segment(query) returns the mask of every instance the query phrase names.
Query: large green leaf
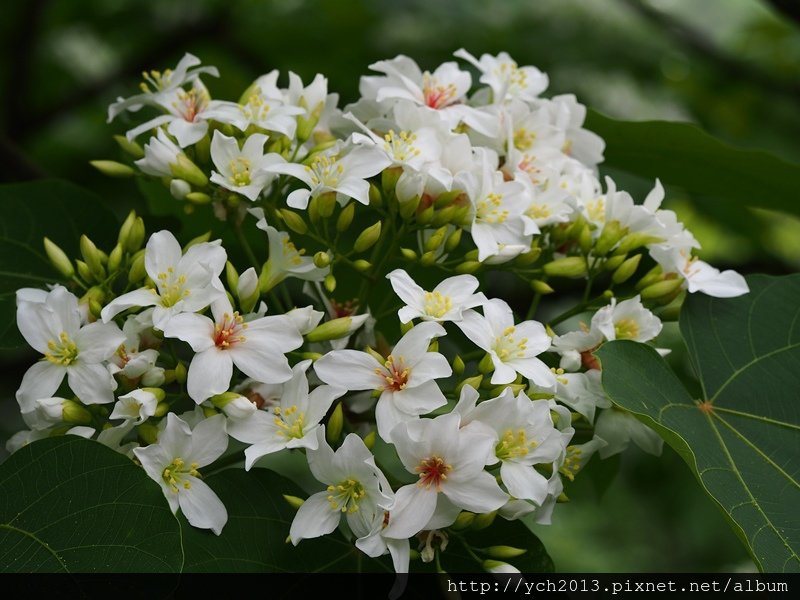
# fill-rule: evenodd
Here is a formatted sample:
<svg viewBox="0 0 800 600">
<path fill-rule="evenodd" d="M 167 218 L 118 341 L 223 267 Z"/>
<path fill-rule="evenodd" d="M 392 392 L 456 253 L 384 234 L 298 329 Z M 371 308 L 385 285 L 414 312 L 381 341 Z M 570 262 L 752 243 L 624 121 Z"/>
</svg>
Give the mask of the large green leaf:
<svg viewBox="0 0 800 600">
<path fill-rule="evenodd" d="M 206 480 L 225 505 L 228 512 L 228 521 L 220 536 L 191 527 L 182 519 L 184 534 L 184 546 L 187 556 L 185 570 L 191 572 L 288 572 L 359 571 L 359 554 L 363 559 L 362 569 L 369 559 L 337 533 L 317 539 L 304 540 L 296 547 L 286 540 L 295 512 L 283 498 L 282 494 L 306 496 L 299 488 L 288 480 L 269 470 L 258 468 L 249 472 L 239 469 L 228 469 L 212 475 Z"/>
<path fill-rule="evenodd" d="M 800 287 L 800 275 L 777 277 L 749 276 L 750 294 L 735 299 L 716 299 L 701 295 L 691 295 L 682 309 L 681 330 L 687 342 L 691 359 L 702 386 L 702 397 L 694 399 L 652 347 L 627 341 L 609 342 L 597 352 L 603 367 L 603 386 L 612 400 L 651 426 L 684 457 L 704 487 L 726 513 L 738 534 L 746 541 L 758 566 L 765 571 L 800 571 L 800 518 L 796 510 L 800 502 Z"/>
<path fill-rule="evenodd" d="M 46 236 L 55 242 L 71 257 L 79 257 L 79 237 L 85 232 L 102 249 L 110 251 L 116 242 L 117 222 L 112 212 L 93 194 L 65 181 L 57 180 L 45 180 L 32 182 L 0 185 L 0 350 L 11 350 L 24 347 L 25 343 L 18 332 L 15 323 L 15 293 L 18 288 L 30 286 L 44 288 L 46 283 L 56 283 L 62 278 L 50 264 L 44 252 L 42 239 Z"/>
<path fill-rule="evenodd" d="M 173 516 L 158 485 L 128 458 L 98 443 L 70 435 L 37 441 L 19 450 L 0 466 L 0 572 L 179 572 L 184 564 L 179 524 Z"/>
<path fill-rule="evenodd" d="M 800 186 L 800 166 L 763 151 L 739 149 L 720 141 L 693 124 L 677 122 L 657 121 L 628 122 L 615 120 L 594 111 L 589 111 L 586 126 L 605 139 L 607 144 L 604 164 L 650 179 L 660 178 L 663 183 L 679 186 L 698 196 L 704 196 L 728 206 L 765 208 L 800 215 L 800 204 L 796 201 Z"/>
</svg>

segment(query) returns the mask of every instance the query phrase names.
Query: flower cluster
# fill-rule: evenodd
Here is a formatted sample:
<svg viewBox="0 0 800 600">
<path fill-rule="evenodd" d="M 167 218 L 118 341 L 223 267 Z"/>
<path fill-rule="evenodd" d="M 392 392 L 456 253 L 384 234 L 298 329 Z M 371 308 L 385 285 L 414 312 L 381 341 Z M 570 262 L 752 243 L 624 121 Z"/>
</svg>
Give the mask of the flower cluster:
<svg viewBox="0 0 800 600">
<path fill-rule="evenodd" d="M 108 254 L 84 235 L 76 261 L 47 239 L 44 249 L 64 281 L 46 290 L 21 289 L 17 295 L 17 323 L 23 336 L 43 357 L 26 374 L 16 395 L 28 429 L 11 438 L 9 451 L 47 435 L 74 434 L 92 438 L 133 458 L 160 485 L 173 511 L 180 509 L 192 525 L 221 534 L 227 510 L 201 476 L 216 465 L 239 464 L 249 471 L 274 452 L 302 453 L 317 485 L 299 505 L 290 533 L 291 543 L 334 533 L 344 516 L 355 546 L 372 558 L 390 553 L 397 571 L 408 571 L 412 539 L 421 540 L 419 556 L 428 561 L 446 551 L 446 537 L 494 516 L 548 523 L 565 487 L 597 452 L 601 459 L 621 451 L 632 441 L 651 453 L 660 451 L 660 438 L 628 414 L 610 406 L 600 384 L 601 366 L 592 352 L 609 339 L 653 342 L 688 291 L 727 297 L 748 292 L 743 277 L 731 271 L 720 272 L 691 254 L 700 245 L 672 211 L 660 208 L 665 193 L 659 182 L 641 204 L 597 173 L 605 143 L 583 126 L 586 110 L 572 95 L 544 98 L 548 77 L 532 66 L 519 66 L 505 53 L 477 58 L 463 50 L 430 73 L 404 55 L 370 65 L 376 75 L 362 77 L 359 100 L 341 109 L 320 74 L 307 86 L 292 72 L 284 89 L 277 70 L 256 79 L 237 102 L 212 99 L 201 77 L 219 74 L 188 53 L 173 70 L 147 73 L 140 94 L 111 104 L 109 120 L 150 110 L 160 113 L 116 138 L 135 166 L 104 160 L 94 164 L 108 175 L 154 177 L 189 208 L 209 205 L 222 224 L 236 230 L 250 265 L 240 273 L 219 241 L 205 235 L 182 246 L 169 230 L 146 236 L 143 219 L 132 212 Z M 518 313 L 499 295 L 521 280 L 528 313 Z M 535 319 L 543 297 L 551 310 L 544 322 Z"/>
</svg>

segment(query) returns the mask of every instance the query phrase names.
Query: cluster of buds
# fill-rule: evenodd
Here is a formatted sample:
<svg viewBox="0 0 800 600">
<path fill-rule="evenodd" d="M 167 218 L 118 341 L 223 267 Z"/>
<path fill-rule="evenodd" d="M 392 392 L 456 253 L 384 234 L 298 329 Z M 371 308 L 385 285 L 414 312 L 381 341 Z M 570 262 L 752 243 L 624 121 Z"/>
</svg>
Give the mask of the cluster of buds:
<svg viewBox="0 0 800 600">
<path fill-rule="evenodd" d="M 221 457 L 252 469 L 266 455 L 283 452 L 303 453 L 317 486 L 307 498 L 286 497 L 298 511 L 290 530 L 291 543 L 334 533 L 343 517 L 356 547 L 371 557 L 390 553 L 397 571 L 408 571 L 410 558 L 432 561 L 447 555 L 447 540 L 491 525 L 496 518 L 549 523 L 565 488 L 596 453 L 603 459 L 635 442 L 650 452 L 660 451 L 660 438 L 625 412 L 612 408 L 600 385 L 600 365 L 592 353 L 607 340 L 654 341 L 665 319 L 687 291 L 730 297 L 748 291 L 741 275 L 718 271 L 690 254 L 700 245 L 672 211 L 661 209 L 664 192 L 659 182 L 641 204 L 596 173 L 604 141 L 583 127 L 585 110 L 571 94 L 546 99 L 547 76 L 534 67 L 519 66 L 505 53 L 479 59 L 460 49 L 456 55 L 477 71 L 479 84 L 454 61 L 425 72 L 405 55 L 370 65 L 379 74 L 362 77 L 360 100 L 341 110 L 320 74 L 307 86 L 291 72 L 287 89 L 279 87 L 277 70 L 258 78 L 236 102 L 212 99 L 200 76 L 219 76 L 188 53 L 173 70 L 147 74 L 140 94 L 111 104 L 108 120 L 147 107 L 160 113 L 116 139 L 132 162 L 94 161 L 108 175 L 156 177 L 187 207 L 203 206 L 240 231 L 266 236 L 264 257 L 239 237 L 252 264 L 243 270 L 231 263 L 220 241 L 203 235 L 182 247 L 169 231 L 157 231 L 145 242 L 144 222 L 132 212 L 123 225 L 116 246 L 106 253 L 82 236 L 80 259 L 73 260 L 47 239 L 44 247 L 64 285 L 17 293 L 17 322 L 25 339 L 44 356 L 25 376 L 16 396 L 29 429 L 11 438 L 10 451 L 43 436 L 68 433 L 90 437 L 134 458 L 161 487 L 173 511 L 181 510 L 192 525 L 221 533 L 227 519 L 225 507 L 201 479 L 201 470 Z M 522 316 L 486 288 L 486 274 L 505 271 L 524 282 L 531 304 Z M 581 283 L 584 297 L 544 323 L 535 319 L 540 298 Z M 505 572 L 524 550 L 496 545 L 473 553 L 478 568 Z M 378 439 L 398 460 L 385 461 L 372 454 Z M 229 436 L 246 445 L 243 457 L 227 448 Z"/>
</svg>

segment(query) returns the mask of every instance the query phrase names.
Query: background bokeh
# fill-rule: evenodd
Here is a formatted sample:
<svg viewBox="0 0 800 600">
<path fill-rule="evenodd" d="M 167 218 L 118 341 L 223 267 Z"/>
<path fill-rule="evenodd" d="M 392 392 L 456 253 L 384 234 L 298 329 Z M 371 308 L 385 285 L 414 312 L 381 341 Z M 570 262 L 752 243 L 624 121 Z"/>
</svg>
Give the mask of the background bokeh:
<svg viewBox="0 0 800 600">
<path fill-rule="evenodd" d="M 0 62 L 0 181 L 12 182 L 47 177 L 64 178 L 96 191 L 119 216 L 144 203 L 136 185 L 105 178 L 88 166 L 89 159 L 119 157 L 111 135 L 127 130 L 125 119 L 106 125 L 106 106 L 118 96 L 134 93 L 142 70 L 171 66 L 188 50 L 221 70 L 221 80 L 205 78 L 213 97 L 235 99 L 255 76 L 272 69 L 293 70 L 307 80 L 319 71 L 329 77 L 329 89 L 341 93 L 341 105 L 357 98 L 358 78 L 372 61 L 406 53 L 431 70 L 461 46 L 476 55 L 507 51 L 521 64 L 533 64 L 550 74 L 550 93 L 574 92 L 586 104 L 617 119 L 692 121 L 733 146 L 765 149 L 792 162 L 800 162 L 800 7 L 791 0 L 593 0 L 404 0 L 172 0 L 168 2 L 133 0 L 6 0 L 0 22 L 0 39 L 5 46 Z M 554 525 L 538 530 L 560 571 L 707 571 L 753 569 L 743 548 L 680 459 L 667 447 L 659 460 L 632 450 L 621 459 L 595 465 L 567 492 L 572 501 L 557 508 Z M 686 190 L 669 190 L 669 207 L 677 211 L 704 245 L 700 256 L 722 268 L 732 266 L 743 272 L 787 273 L 800 266 L 800 221 L 761 210 L 732 216 L 725 206 L 697 202 Z M 33 355 L 0 358 L 0 442 L 20 428 L 12 395 Z M 673 327 L 665 335 L 679 345 L 671 363 L 691 377 Z M 639 194 L 653 183 L 620 175 L 623 186 Z"/>
</svg>

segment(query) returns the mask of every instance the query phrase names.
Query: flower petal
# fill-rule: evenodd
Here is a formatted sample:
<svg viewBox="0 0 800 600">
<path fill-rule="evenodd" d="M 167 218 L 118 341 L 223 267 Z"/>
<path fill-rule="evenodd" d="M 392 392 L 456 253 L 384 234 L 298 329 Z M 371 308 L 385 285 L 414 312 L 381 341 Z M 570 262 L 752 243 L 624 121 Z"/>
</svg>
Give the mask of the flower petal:
<svg viewBox="0 0 800 600">
<path fill-rule="evenodd" d="M 228 519 L 227 509 L 218 497 L 206 483 L 196 477 L 186 476 L 187 483 L 191 485 L 190 489 L 182 488 L 177 492 L 180 508 L 190 524 L 200 529 L 211 529 L 216 535 L 220 534 Z"/>
</svg>

